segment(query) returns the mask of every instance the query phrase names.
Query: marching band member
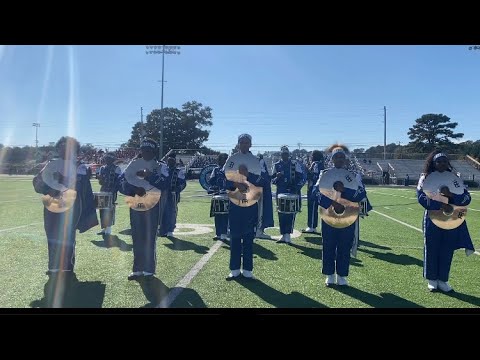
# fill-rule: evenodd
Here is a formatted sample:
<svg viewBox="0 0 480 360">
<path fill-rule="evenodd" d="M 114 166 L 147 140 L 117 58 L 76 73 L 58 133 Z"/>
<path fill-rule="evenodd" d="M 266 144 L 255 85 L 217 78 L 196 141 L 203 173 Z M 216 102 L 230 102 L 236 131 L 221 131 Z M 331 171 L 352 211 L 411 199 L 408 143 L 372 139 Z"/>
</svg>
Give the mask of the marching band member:
<svg viewBox="0 0 480 360">
<path fill-rule="evenodd" d="M 185 168 L 179 169 L 176 166 L 176 153 L 172 153 L 168 156 L 167 163 L 167 169 L 168 175 L 166 180 L 167 188 L 162 194 L 162 198 L 164 198 L 164 209 L 161 218 L 160 236 L 174 237 L 173 232 L 176 226 L 176 223 L 178 211 L 178 204 L 180 201 L 180 192 L 184 190 L 186 186 L 185 172 Z"/>
<path fill-rule="evenodd" d="M 258 203 L 248 207 L 242 207 L 230 202 L 229 207 L 230 243 L 230 262 L 229 266 L 231 271 L 226 280 L 233 280 L 242 274 L 244 277 L 253 279 L 253 240 L 255 236 L 258 222 Z M 248 134 L 241 134 L 238 138 L 238 144 L 239 152 L 252 157 L 252 161 L 259 161 L 249 150 L 252 144 L 252 137 Z M 247 177 L 247 181 L 256 186 L 261 188 L 264 184 L 264 178 L 259 174 L 254 174 L 248 171 L 245 166 L 239 166 L 239 172 Z M 243 191 L 247 190 L 245 184 L 237 183 L 227 180 L 226 185 L 228 190 L 232 191 L 236 189 Z M 228 158 L 224 167 L 224 173 L 229 169 L 230 160 L 235 154 Z M 243 272 L 241 272 L 241 267 L 242 257 L 243 255 Z"/>
<path fill-rule="evenodd" d="M 274 227 L 273 210 L 272 196 L 271 187 L 271 177 L 268 171 L 266 163 L 264 159 L 263 160 L 263 155 L 259 155 L 260 164 L 261 168 L 261 174 L 264 178 L 265 185 L 263 188 L 263 192 L 261 200 L 259 202 L 259 223 L 257 229 L 256 238 L 271 239 L 269 235 L 264 232 L 265 228 Z"/>
<path fill-rule="evenodd" d="M 316 197 L 312 197 L 312 192 L 316 183 L 317 183 L 320 172 L 324 169 L 324 161 L 322 152 L 318 150 L 313 150 L 311 156 L 311 163 L 308 169 L 308 173 L 307 206 L 307 227 L 304 232 L 309 233 L 316 233 L 317 229 L 316 228 L 318 224 L 318 203 Z"/>
<path fill-rule="evenodd" d="M 322 274 L 327 275 L 325 283 L 327 287 L 335 283 L 334 273 L 337 277 L 336 281 L 338 285 L 348 285 L 346 278 L 349 274 L 350 258 L 350 253 L 355 237 L 355 223 L 349 226 L 342 228 L 335 228 L 329 225 L 322 219 L 321 225 L 322 225 L 323 248 L 322 255 Z M 312 192 L 312 196 L 316 197 L 319 205 L 326 210 L 332 205 L 337 213 L 342 213 L 346 209 L 343 205 L 322 194 L 319 190 L 319 185 L 322 177 L 328 170 L 324 170 L 320 173 L 318 182 Z M 342 182 L 339 181 L 334 184 L 334 189 L 341 193 L 341 197 L 352 202 L 360 202 L 365 196 L 365 192 L 363 187 L 359 185 L 357 190 L 350 189 L 345 187 Z M 349 149 L 343 145 L 334 144 L 326 150 L 332 154 L 331 159 L 335 168 L 340 169 L 346 167 L 346 155 Z"/>
<path fill-rule="evenodd" d="M 467 189 L 464 189 L 463 193 L 459 195 L 451 193 L 447 186 L 442 187 L 440 190 L 442 194 L 448 198 L 448 204 L 428 198 L 423 189 L 423 185 L 427 177 L 434 172 L 452 172 L 452 167 L 445 153 L 435 150 L 427 157 L 422 175 L 419 180 L 417 188 L 417 195 L 418 201 L 425 209 L 423 222 L 424 244 L 424 267 L 423 276 L 428 282 L 427 288 L 431 291 L 438 289 L 444 292 L 449 292 L 453 290 L 448 283 L 449 276 L 454 250 L 465 247 L 467 256 L 474 252 L 474 248 L 465 220 L 461 225 L 456 228 L 447 230 L 439 227 L 433 223 L 428 213 L 428 210 L 443 210 L 449 212 L 453 210 L 451 205 L 462 206 L 467 206 L 471 201 L 471 197 Z"/>
<path fill-rule="evenodd" d="M 303 171 L 299 163 L 291 160 L 289 150 L 287 146 L 281 146 L 281 160 L 275 163 L 272 175 L 272 183 L 277 185 L 276 194 L 277 196 L 282 193 L 287 193 L 302 195 L 300 194 L 301 187 L 297 185 L 302 182 L 303 175 Z M 293 231 L 296 214 L 290 214 L 278 213 L 280 226 L 281 239 L 276 242 L 279 243 L 291 243 L 291 239 L 290 235 Z"/>
<path fill-rule="evenodd" d="M 128 280 L 138 280 L 144 277 L 151 278 L 155 272 L 156 266 L 156 248 L 157 228 L 159 221 L 159 214 L 160 208 L 158 205 L 146 211 L 137 211 L 130 208 L 130 221 L 132 233 L 133 251 L 134 259 L 132 273 L 128 276 Z M 167 169 L 155 160 L 157 152 L 157 143 L 151 139 L 146 138 L 142 140 L 140 148 L 141 156 L 152 170 L 141 170 L 136 172 L 137 176 L 143 178 L 151 185 L 162 191 L 162 198 L 167 185 L 166 179 L 168 175 Z M 136 160 L 135 158 L 127 167 L 120 177 L 120 186 L 119 191 L 126 196 L 144 196 L 146 192 L 145 188 L 132 185 L 126 179 L 125 174 L 129 172 L 129 168 Z"/>
<path fill-rule="evenodd" d="M 100 220 L 102 231 L 97 235 L 102 235 L 105 241 L 110 241 L 111 227 L 114 223 L 115 217 L 115 203 L 117 199 L 117 192 L 120 184 L 119 179 L 121 172 L 120 168 L 113 163 L 116 160 L 115 153 L 109 151 L 104 157 L 105 165 L 100 168 L 99 175 L 99 184 L 101 185 L 100 192 L 107 192 L 111 193 L 113 197 L 112 202 L 112 208 L 108 209 L 100 209 Z"/>
<path fill-rule="evenodd" d="M 44 181 L 43 175 L 48 167 L 54 167 L 56 162 L 62 162 L 61 169 L 53 174 L 56 181 L 71 190 L 76 190 L 76 197 L 72 207 L 63 212 L 56 213 L 44 208 L 44 226 L 48 244 L 48 268 L 47 275 L 59 275 L 58 273 L 73 276 L 75 261 L 76 228 L 82 233 L 90 229 L 98 224 L 92 189 L 85 166 L 77 166 L 76 160 L 80 147 L 79 143 L 74 137 L 64 136 L 59 139 L 55 146 L 58 152 L 59 158 L 49 162 L 33 180 L 34 189 L 38 193 L 51 196 L 53 198 L 58 198 L 61 192 L 54 189 Z"/>
<path fill-rule="evenodd" d="M 226 180 L 224 170 L 223 168 L 228 157 L 228 154 L 222 153 L 218 155 L 218 166 L 214 168 L 210 176 L 207 180 L 208 185 L 210 185 L 213 192 L 219 192 L 226 191 Z M 216 237 L 214 237 L 214 240 L 227 240 L 228 218 L 228 214 L 215 214 L 215 225 Z"/>
</svg>

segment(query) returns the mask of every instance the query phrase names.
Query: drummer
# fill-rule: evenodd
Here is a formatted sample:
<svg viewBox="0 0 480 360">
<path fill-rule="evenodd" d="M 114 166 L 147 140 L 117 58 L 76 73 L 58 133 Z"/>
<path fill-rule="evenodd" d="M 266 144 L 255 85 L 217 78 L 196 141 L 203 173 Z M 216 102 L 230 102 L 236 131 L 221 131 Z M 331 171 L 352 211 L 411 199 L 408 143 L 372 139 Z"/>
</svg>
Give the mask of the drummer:
<svg viewBox="0 0 480 360">
<path fill-rule="evenodd" d="M 214 168 L 212 172 L 207 180 L 208 185 L 210 185 L 210 189 L 216 194 L 226 191 L 226 181 L 225 174 L 223 168 L 228 157 L 228 154 L 224 153 L 218 154 L 218 166 Z M 215 214 L 215 226 L 216 236 L 212 239 L 217 240 L 227 240 L 228 214 Z"/>
<path fill-rule="evenodd" d="M 296 161 L 291 161 L 288 147 L 286 145 L 281 147 L 281 160 L 275 163 L 272 178 L 272 182 L 276 187 L 276 198 L 280 194 L 288 193 L 291 194 L 296 194 L 300 197 L 301 184 L 303 177 L 303 173 L 301 165 Z M 293 231 L 296 214 L 278 213 L 279 218 L 281 238 L 277 243 L 292 243 L 291 234 Z"/>
<path fill-rule="evenodd" d="M 119 188 L 119 178 L 121 174 L 121 169 L 113 163 L 116 159 L 115 153 L 109 151 L 104 157 L 105 165 L 100 168 L 98 180 L 101 186 L 100 191 L 110 193 L 112 197 L 112 207 L 107 209 L 100 209 L 100 221 L 102 230 L 96 235 L 102 235 L 103 238 L 106 244 L 110 244 L 111 238 L 111 227 L 115 221 L 115 204 L 117 197 L 117 192 Z"/>
</svg>

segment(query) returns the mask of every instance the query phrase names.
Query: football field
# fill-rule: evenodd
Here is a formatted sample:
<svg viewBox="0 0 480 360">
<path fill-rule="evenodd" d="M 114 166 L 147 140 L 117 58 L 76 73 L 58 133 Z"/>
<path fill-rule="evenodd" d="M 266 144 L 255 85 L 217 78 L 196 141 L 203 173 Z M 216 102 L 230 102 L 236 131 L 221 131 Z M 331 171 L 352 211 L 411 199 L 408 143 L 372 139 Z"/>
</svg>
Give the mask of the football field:
<svg viewBox="0 0 480 360">
<path fill-rule="evenodd" d="M 152 307 L 194 308 L 468 308 L 480 306 L 480 287 L 478 281 L 480 258 L 477 254 L 466 257 L 464 250 L 457 250 L 454 256 L 449 282 L 456 291 L 450 294 L 428 292 L 426 282 L 422 276 L 423 250 L 423 236 L 421 230 L 423 210 L 417 201 L 414 187 L 367 187 L 367 193 L 374 209 L 366 218 L 360 220 L 360 242 L 357 258 L 351 258 L 349 287 L 324 287 L 325 276 L 321 274 L 322 240 L 320 235 L 302 234 L 301 230 L 306 227 L 306 200 L 303 201 L 302 212 L 297 215 L 292 245 L 278 244 L 271 240 L 254 240 L 254 272 L 256 280 L 227 281 L 229 257 L 229 243 L 213 240 L 214 233 L 213 218 L 209 218 L 210 200 L 197 181 L 189 181 L 181 196 L 175 238 L 157 238 L 157 273 L 151 282 L 126 281 L 131 270 L 133 259 L 129 220 L 129 211 L 122 194 L 118 198 L 116 223 L 111 230 L 115 240 L 110 248 L 105 246 L 97 227 L 82 234 L 77 233 L 75 280 L 70 286 L 63 306 L 85 308 L 129 308 Z M 43 207 L 39 194 L 34 193 L 31 176 L 0 176 L 0 197 L 2 201 L 0 211 L 0 308 L 47 307 L 51 289 L 47 274 L 47 243 L 43 225 Z M 476 249 L 480 251 L 480 192 L 472 192 L 472 201 L 468 211 L 467 222 Z M 270 235 L 279 235 L 278 228 L 266 229 Z M 95 191 L 100 191 L 97 179 L 91 179 Z M 274 213 L 275 226 L 278 226 L 278 215 Z"/>
</svg>

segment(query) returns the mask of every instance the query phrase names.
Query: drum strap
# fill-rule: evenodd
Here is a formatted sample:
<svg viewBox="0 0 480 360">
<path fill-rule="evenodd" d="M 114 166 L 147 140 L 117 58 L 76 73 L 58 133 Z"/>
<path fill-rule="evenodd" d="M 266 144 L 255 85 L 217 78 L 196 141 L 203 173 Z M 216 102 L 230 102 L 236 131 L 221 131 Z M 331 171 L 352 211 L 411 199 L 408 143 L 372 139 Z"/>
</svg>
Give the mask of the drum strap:
<svg viewBox="0 0 480 360">
<path fill-rule="evenodd" d="M 292 160 L 291 159 L 290 166 L 290 185 L 295 185 L 295 162 Z"/>
<path fill-rule="evenodd" d="M 174 193 L 176 192 L 176 188 L 178 176 L 178 169 L 174 168 L 173 171 L 171 181 L 170 191 Z"/>
</svg>

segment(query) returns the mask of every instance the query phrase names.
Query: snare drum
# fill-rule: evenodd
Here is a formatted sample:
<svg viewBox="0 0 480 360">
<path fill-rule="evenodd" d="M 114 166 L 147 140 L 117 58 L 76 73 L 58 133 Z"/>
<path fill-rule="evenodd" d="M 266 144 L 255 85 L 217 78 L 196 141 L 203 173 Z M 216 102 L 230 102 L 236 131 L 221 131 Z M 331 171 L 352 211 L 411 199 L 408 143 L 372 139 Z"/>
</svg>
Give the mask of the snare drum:
<svg viewBox="0 0 480 360">
<path fill-rule="evenodd" d="M 229 199 L 228 195 L 224 194 L 219 194 L 221 195 L 214 195 L 212 198 L 211 202 L 210 217 L 212 217 L 216 215 L 224 215 L 229 213 Z"/>
<path fill-rule="evenodd" d="M 292 194 L 287 193 L 283 194 L 278 194 L 277 199 L 277 210 L 279 213 L 292 214 L 298 213 L 300 210 L 300 199 L 299 195 L 295 194 Z"/>
<path fill-rule="evenodd" d="M 94 199 L 95 207 L 98 209 L 109 209 L 113 207 L 113 194 L 109 192 L 94 192 Z"/>
</svg>

